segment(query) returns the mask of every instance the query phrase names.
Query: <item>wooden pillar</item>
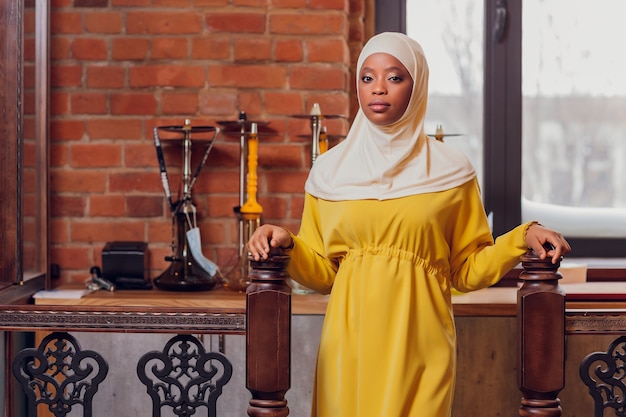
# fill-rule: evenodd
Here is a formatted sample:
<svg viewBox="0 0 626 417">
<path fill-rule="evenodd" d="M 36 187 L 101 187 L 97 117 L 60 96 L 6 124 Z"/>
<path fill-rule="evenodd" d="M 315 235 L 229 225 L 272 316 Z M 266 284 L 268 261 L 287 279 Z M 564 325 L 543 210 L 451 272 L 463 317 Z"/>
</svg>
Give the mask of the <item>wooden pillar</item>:
<svg viewBox="0 0 626 417">
<path fill-rule="evenodd" d="M 558 271 L 559 263 L 553 265 L 550 259 L 541 260 L 532 250 L 522 257 L 523 272 L 519 275 L 523 283 L 518 292 L 517 309 L 519 355 L 518 374 L 518 386 L 522 394 L 521 405 L 519 415 L 525 417 L 560 417 L 562 413 L 558 394 L 564 388 L 565 344 L 565 295 L 557 283 L 561 276 Z"/>
<path fill-rule="evenodd" d="M 249 275 L 251 282 L 246 291 L 247 296 L 246 319 L 246 366 L 247 388 L 252 394 L 247 414 L 252 417 L 286 417 L 289 413 L 285 396 L 290 386 L 291 297 L 291 290 L 287 283 L 288 276 L 286 269 L 289 258 L 280 250 L 270 254 L 269 260 L 263 261 L 250 261 L 251 270 Z"/>
</svg>

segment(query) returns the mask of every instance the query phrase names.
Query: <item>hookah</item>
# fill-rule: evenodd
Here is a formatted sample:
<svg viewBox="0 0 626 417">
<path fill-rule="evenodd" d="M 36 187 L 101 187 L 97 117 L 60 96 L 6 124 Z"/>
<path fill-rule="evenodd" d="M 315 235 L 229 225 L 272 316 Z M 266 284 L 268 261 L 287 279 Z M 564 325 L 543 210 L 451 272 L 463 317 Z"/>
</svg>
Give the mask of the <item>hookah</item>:
<svg viewBox="0 0 626 417">
<path fill-rule="evenodd" d="M 328 150 L 329 144 L 329 139 L 326 127 L 322 125 L 322 120 L 327 119 L 341 118 L 343 116 L 337 115 L 326 115 L 322 114 L 319 103 L 314 103 L 309 114 L 297 115 L 290 115 L 293 117 L 303 119 L 309 119 L 310 123 L 311 133 L 310 137 L 311 141 L 311 167 L 315 163 L 317 158 L 323 153 Z M 290 279 L 289 284 L 295 294 L 307 294 L 315 292 L 295 281 Z"/>
<path fill-rule="evenodd" d="M 242 229 L 241 234 L 241 241 L 239 258 L 237 264 L 226 274 L 223 285 L 228 289 L 239 292 L 244 291 L 251 283 L 249 275 L 250 269 L 249 259 L 245 250 L 245 244 L 260 224 L 260 219 L 262 212 L 262 207 L 257 201 L 258 179 L 257 175 L 258 157 L 258 128 L 257 123 L 252 122 L 250 126 L 250 132 L 248 136 L 247 151 L 248 155 L 247 162 L 247 200 L 240 207 L 239 212 Z"/>
<path fill-rule="evenodd" d="M 197 209 L 192 199 L 191 191 L 205 163 L 215 141 L 220 132 L 218 128 L 211 126 L 191 126 L 190 120 L 186 119 L 183 126 L 162 126 L 153 128 L 153 134 L 163 188 L 172 216 L 172 255 L 164 257 L 170 264 L 168 268 L 154 280 L 154 285 L 158 288 L 164 290 L 179 291 L 210 290 L 214 288 L 218 282 L 219 268 L 202 254 L 199 229 L 196 220 Z M 159 131 L 166 132 L 182 133 L 182 157 L 183 161 L 182 178 L 182 193 L 177 201 L 173 202 L 161 142 L 172 139 L 159 138 Z M 192 174 L 191 160 L 192 132 L 203 133 L 212 133 L 212 137 L 203 139 L 206 143 L 206 148 L 200 162 Z M 178 136 L 175 141 L 181 141 Z"/>
</svg>

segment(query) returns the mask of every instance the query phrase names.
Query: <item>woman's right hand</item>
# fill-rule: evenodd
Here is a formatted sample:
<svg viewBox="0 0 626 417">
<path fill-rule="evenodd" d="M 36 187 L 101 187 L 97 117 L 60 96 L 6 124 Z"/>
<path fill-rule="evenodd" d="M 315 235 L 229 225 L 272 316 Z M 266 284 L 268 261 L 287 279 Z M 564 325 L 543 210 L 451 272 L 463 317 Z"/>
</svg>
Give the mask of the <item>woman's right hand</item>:
<svg viewBox="0 0 626 417">
<path fill-rule="evenodd" d="M 281 227 L 269 224 L 264 224 L 256 229 L 248 241 L 247 246 L 249 252 L 255 261 L 268 258 L 271 248 L 276 247 L 289 248 L 293 242 L 290 233 L 285 229 Z"/>
</svg>

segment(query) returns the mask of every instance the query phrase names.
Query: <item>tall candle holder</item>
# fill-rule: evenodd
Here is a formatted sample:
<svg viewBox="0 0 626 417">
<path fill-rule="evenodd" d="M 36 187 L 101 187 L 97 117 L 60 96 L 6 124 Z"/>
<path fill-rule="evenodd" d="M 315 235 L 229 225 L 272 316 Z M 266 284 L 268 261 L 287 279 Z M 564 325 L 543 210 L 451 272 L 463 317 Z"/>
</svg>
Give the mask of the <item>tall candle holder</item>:
<svg viewBox="0 0 626 417">
<path fill-rule="evenodd" d="M 196 221 L 197 208 L 193 202 L 192 189 L 205 163 L 220 130 L 212 126 L 191 126 L 191 122 L 187 119 L 182 126 L 161 126 L 153 128 L 153 134 L 163 187 L 171 214 L 172 241 L 171 245 L 172 253 L 164 259 L 171 263 L 166 270 L 153 280 L 155 286 L 161 290 L 181 291 L 210 290 L 214 288 L 218 282 L 217 272 L 210 270 L 211 266 L 209 261 L 202 257 L 200 252 L 198 257 L 191 254 L 193 249 L 188 238 L 191 232 L 198 232 Z M 181 185 L 178 198 L 175 202 L 172 198 L 162 144 L 166 142 L 182 145 L 182 162 Z M 198 166 L 192 171 L 192 133 L 200 133 L 211 134 L 208 138 L 202 138 L 197 141 L 205 145 L 204 153 Z M 174 138 L 160 138 L 160 132 L 168 132 L 176 134 Z"/>
</svg>

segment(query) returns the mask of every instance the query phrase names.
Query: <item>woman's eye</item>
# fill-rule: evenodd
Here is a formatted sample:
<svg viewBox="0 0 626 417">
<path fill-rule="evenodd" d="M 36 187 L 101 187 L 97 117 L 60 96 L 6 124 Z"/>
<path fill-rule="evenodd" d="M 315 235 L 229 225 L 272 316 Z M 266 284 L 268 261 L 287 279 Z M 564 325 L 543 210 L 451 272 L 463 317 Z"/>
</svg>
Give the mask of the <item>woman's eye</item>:
<svg viewBox="0 0 626 417">
<path fill-rule="evenodd" d="M 374 79 L 370 76 L 366 75 L 364 76 L 362 76 L 361 79 L 363 82 L 370 82 Z"/>
<path fill-rule="evenodd" d="M 389 77 L 389 80 L 395 82 L 400 82 L 404 79 L 402 77 L 398 76 L 393 76 Z"/>
</svg>

